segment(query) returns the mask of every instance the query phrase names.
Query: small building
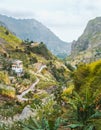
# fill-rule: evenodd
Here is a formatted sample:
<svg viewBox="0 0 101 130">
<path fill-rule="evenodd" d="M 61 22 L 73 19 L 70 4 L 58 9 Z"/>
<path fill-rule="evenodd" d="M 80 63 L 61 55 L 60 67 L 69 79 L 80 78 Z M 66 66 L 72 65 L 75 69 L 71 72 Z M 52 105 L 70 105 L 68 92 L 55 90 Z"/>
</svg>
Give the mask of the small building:
<svg viewBox="0 0 101 130">
<path fill-rule="evenodd" d="M 17 75 L 21 74 L 23 71 L 23 65 L 22 61 L 18 60 L 14 60 L 12 63 L 12 69 L 16 74 L 17 72 Z"/>
<path fill-rule="evenodd" d="M 30 44 L 32 45 L 30 46 L 35 47 L 39 45 L 39 43 L 38 42 L 34 42 Z"/>
</svg>

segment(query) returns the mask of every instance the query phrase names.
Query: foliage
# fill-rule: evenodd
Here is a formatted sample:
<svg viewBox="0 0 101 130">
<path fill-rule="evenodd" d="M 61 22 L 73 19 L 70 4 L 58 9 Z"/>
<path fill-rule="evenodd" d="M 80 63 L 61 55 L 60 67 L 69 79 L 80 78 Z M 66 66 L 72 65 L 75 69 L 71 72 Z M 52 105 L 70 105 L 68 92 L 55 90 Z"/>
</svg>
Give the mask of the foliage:
<svg viewBox="0 0 101 130">
<path fill-rule="evenodd" d="M 15 89 L 13 87 L 4 85 L 2 84 L 0 84 L 0 94 L 6 96 L 14 98 L 15 96 Z"/>
<path fill-rule="evenodd" d="M 6 34 L 8 34 L 8 30 L 4 27 L 0 26 L 0 38 L 4 39 L 7 43 L 10 43 L 5 45 L 9 48 L 11 47 L 11 48 L 15 49 L 17 43 L 18 46 L 19 45 L 21 44 L 21 40 L 19 39 L 11 33 L 9 31 L 9 35 Z"/>
<path fill-rule="evenodd" d="M 26 49 L 26 51 L 29 55 L 29 52 L 31 52 L 42 55 L 44 57 L 48 60 L 52 58 L 52 55 L 48 50 L 45 44 L 41 43 L 37 46 L 33 46 L 35 47 L 28 46 Z"/>
<path fill-rule="evenodd" d="M 28 103 L 21 103 L 17 101 L 16 100 L 11 98 L 7 98 L 6 100 L 8 101 L 3 104 L 0 104 L 0 114 L 3 120 L 4 117 L 5 119 L 12 118 L 13 120 L 14 115 L 19 114 L 20 114 L 26 105 Z"/>
<path fill-rule="evenodd" d="M 74 88 L 74 86 L 72 85 L 68 87 L 63 90 L 62 97 L 63 101 L 68 101 L 69 97 L 72 95 Z"/>
<path fill-rule="evenodd" d="M 62 66 L 58 68 L 56 67 L 57 66 L 52 63 L 54 62 L 50 62 L 49 66 L 48 64 L 49 68 L 50 70 L 51 68 L 51 72 L 52 74 L 58 82 L 65 83 L 66 83 L 67 79 L 67 74 L 65 77 L 65 72 L 66 72 L 65 68 Z"/>
<path fill-rule="evenodd" d="M 9 35 L 9 31 L 7 29 L 5 33 L 7 35 Z"/>
<path fill-rule="evenodd" d="M 10 84 L 9 76 L 8 76 L 7 72 L 1 71 L 0 72 L 0 83 L 9 84 Z"/>
<path fill-rule="evenodd" d="M 13 129 L 18 130 L 22 130 L 22 128 L 20 124 L 21 123 L 15 122 L 14 124 L 10 125 L 5 125 L 4 123 L 0 122 L 0 130 L 15 130 Z"/>
<path fill-rule="evenodd" d="M 72 75 L 73 81 L 75 86 L 75 90 L 81 94 L 81 95 L 85 92 L 86 88 L 90 88 L 89 89 L 92 93 L 93 94 L 97 92 L 98 92 L 98 88 L 100 93 L 101 87 L 101 79 L 100 81 L 101 73 L 101 60 L 98 61 L 90 63 L 92 64 L 86 64 L 88 65 L 83 64 L 78 66 L 77 70 L 74 71 Z"/>
<path fill-rule="evenodd" d="M 24 73 L 24 75 L 22 77 L 23 81 L 24 79 L 28 79 L 32 82 L 34 82 L 36 80 L 36 76 L 34 74 L 28 73 L 30 72 L 26 70 Z"/>
<path fill-rule="evenodd" d="M 24 128 L 23 130 L 33 130 L 31 129 L 36 130 L 58 130 L 58 129 L 60 126 L 62 122 L 63 121 L 59 118 L 57 118 L 55 122 L 51 122 L 49 121 L 44 117 L 40 120 L 42 121 L 38 121 L 32 118 L 31 117 L 28 124 L 21 123 Z"/>
<path fill-rule="evenodd" d="M 79 68 L 78 69 L 74 71 L 73 75 L 73 79 L 76 91 L 80 91 L 81 87 L 85 87 L 84 86 L 87 82 L 87 77 L 89 76 L 90 72 L 89 67 L 86 65 L 81 65 L 77 67 Z"/>
<path fill-rule="evenodd" d="M 96 105 L 94 101 L 94 97 L 90 98 L 89 97 L 90 93 L 89 95 L 89 91 L 88 91 L 85 93 L 86 94 L 81 97 L 75 92 L 74 91 L 74 96 L 72 97 L 72 101 L 71 99 L 69 103 L 70 105 L 71 107 L 72 105 L 73 112 L 71 116 L 70 120 L 72 123 L 73 124 L 69 124 L 68 127 L 71 128 L 75 128 L 73 129 L 79 128 L 79 130 L 96 130 L 96 125 L 95 120 L 101 119 L 101 112 L 98 110 L 96 110 Z"/>
<path fill-rule="evenodd" d="M 60 86 L 56 86 L 58 87 L 53 91 L 54 97 L 54 99 L 57 103 L 58 104 L 61 106 L 62 104 L 62 98 L 63 90 L 62 86 L 58 85 Z"/>
<path fill-rule="evenodd" d="M 44 80 L 40 80 L 40 81 L 37 86 L 38 89 L 42 89 L 46 90 L 47 89 L 51 86 L 55 86 L 57 83 L 53 80 L 50 79 L 50 81 L 48 80 L 47 82 L 44 78 Z"/>
<path fill-rule="evenodd" d="M 32 57 L 31 59 L 30 57 L 30 64 L 33 64 L 38 62 L 37 58 L 36 57 Z"/>
<path fill-rule="evenodd" d="M 30 65 L 30 60 L 29 59 L 30 55 L 25 54 L 24 52 L 10 51 L 9 54 L 12 59 L 18 59 L 22 61 L 23 61 L 23 65 L 26 67 L 28 67 L 29 63 Z"/>
<path fill-rule="evenodd" d="M 56 103 L 55 102 L 51 96 L 50 96 L 44 99 L 45 101 L 42 102 L 41 106 L 37 106 L 37 116 L 38 118 L 42 118 L 43 114 L 44 114 L 45 117 L 48 118 L 50 117 L 51 120 L 55 115 L 53 115 L 54 109 L 54 107 L 53 107 Z"/>
<path fill-rule="evenodd" d="M 27 37 L 27 39 L 23 41 L 24 44 L 29 45 L 34 42 L 32 41 L 30 41 Z"/>
<path fill-rule="evenodd" d="M 72 65 L 68 63 L 69 64 L 65 63 L 66 67 L 71 71 L 74 71 L 75 69 Z"/>
</svg>

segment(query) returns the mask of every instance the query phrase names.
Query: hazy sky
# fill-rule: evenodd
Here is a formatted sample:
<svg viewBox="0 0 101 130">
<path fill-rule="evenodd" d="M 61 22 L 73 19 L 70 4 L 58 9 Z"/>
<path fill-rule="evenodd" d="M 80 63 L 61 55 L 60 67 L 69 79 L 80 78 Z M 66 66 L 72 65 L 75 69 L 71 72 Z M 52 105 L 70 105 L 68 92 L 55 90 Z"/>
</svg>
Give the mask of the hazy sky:
<svg viewBox="0 0 101 130">
<path fill-rule="evenodd" d="M 101 0 L 0 0 L 0 13 L 2 14 L 6 14 L 6 15 L 15 17 L 20 18 L 33 18 L 39 21 L 45 25 L 50 29 L 58 36 L 63 40 L 65 41 L 69 41 L 76 40 L 82 33 L 86 25 L 89 20 L 96 17 L 101 16 Z"/>
</svg>

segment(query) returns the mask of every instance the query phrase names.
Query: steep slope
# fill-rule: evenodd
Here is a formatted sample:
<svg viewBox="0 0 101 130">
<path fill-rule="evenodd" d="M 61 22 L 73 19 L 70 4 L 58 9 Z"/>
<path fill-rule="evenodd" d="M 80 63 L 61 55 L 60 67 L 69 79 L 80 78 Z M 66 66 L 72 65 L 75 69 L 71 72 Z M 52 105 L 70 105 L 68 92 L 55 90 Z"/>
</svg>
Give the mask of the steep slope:
<svg viewBox="0 0 101 130">
<path fill-rule="evenodd" d="M 82 95 L 85 91 L 85 89 L 89 89 L 90 90 L 92 94 L 96 93 L 96 90 L 99 94 L 101 91 L 101 79 L 100 81 L 101 73 L 101 60 L 96 60 L 98 61 L 95 61 L 91 63 L 85 65 L 83 64 L 79 66 L 78 67 L 74 72 L 73 78 L 76 91 L 82 93 Z"/>
<path fill-rule="evenodd" d="M 101 57 L 100 52 L 101 54 L 101 17 L 98 17 L 94 19 L 89 21 L 85 30 L 84 29 L 84 33 L 78 38 L 78 40 L 73 42 L 72 45 L 72 50 L 71 57 L 76 60 L 77 60 L 77 62 L 83 61 L 85 62 L 89 62 L 99 59 Z"/>
<path fill-rule="evenodd" d="M 23 109 L 27 107 L 28 104 L 32 107 L 36 108 L 36 107 L 39 103 L 44 104 L 44 102 L 48 103 L 50 102 L 44 100 L 48 99 L 51 99 L 51 97 L 53 101 L 53 96 L 54 92 L 59 85 L 61 83 L 66 85 L 67 81 L 69 77 L 69 71 L 66 67 L 61 60 L 57 59 L 47 48 L 45 44 L 42 43 L 35 45 L 24 44 L 20 39 L 15 36 L 8 30 L 4 27 L 0 25 L 0 123 L 2 122 L 12 124 L 12 122 L 20 120 L 20 116 L 22 112 L 23 114 Z M 23 62 L 23 71 L 20 76 L 15 72 L 11 69 L 15 66 L 16 66 L 15 68 L 19 68 L 19 66 L 17 63 L 17 67 L 15 63 L 15 61 L 21 61 L 20 64 L 22 66 L 21 62 L 22 64 Z M 0 126 L 0 130 L 1 130 L 1 124 Z M 11 121 L 11 117 L 13 117 L 12 119 Z M 17 117 L 16 119 L 14 118 Z"/>
<path fill-rule="evenodd" d="M 10 49 L 11 50 L 17 49 L 15 48 L 18 46 L 20 46 L 22 41 L 18 38 L 16 36 L 12 35 L 12 33 L 5 28 L 6 27 L 0 26 L 0 49 L 1 47 L 0 51 L 4 50 L 5 51 Z M 2 25 L 4 25 L 3 22 Z"/>
<path fill-rule="evenodd" d="M 11 17 L 3 16 L 5 15 L 0 15 L 0 21 L 4 23 L 8 28 L 12 32 L 17 36 L 22 39 L 25 40 L 27 39 L 32 40 L 36 42 L 42 42 L 40 41 L 44 42 L 51 51 L 53 54 L 58 55 L 62 54 L 64 57 L 63 53 L 64 54 L 66 55 L 70 53 L 70 48 L 71 44 L 69 43 L 64 42 L 61 40 L 52 32 L 46 27 L 42 24 L 34 19 L 16 19 Z"/>
<path fill-rule="evenodd" d="M 52 54 L 47 48 L 45 44 L 41 43 L 33 46 L 28 44 L 28 45 L 25 44 L 19 39 L 11 33 L 5 27 L 1 26 L 0 27 L 0 73 L 1 71 L 0 78 L 0 83 L 7 84 L 16 88 L 16 93 L 20 93 L 35 81 L 36 78 L 40 79 L 40 81 L 38 85 L 37 86 L 38 88 L 47 89 L 52 86 L 56 85 L 60 82 L 65 82 L 67 79 L 69 70 L 68 72 L 68 70 L 62 62 L 53 55 Z M 24 71 L 22 77 L 20 77 L 18 78 L 16 74 L 12 72 L 12 61 L 16 61 L 14 60 L 18 60 L 22 61 Z M 9 77 L 13 77 L 15 80 L 13 85 L 12 81 L 11 83 Z M 8 80 L 7 81 L 5 80 L 4 79 L 4 78 Z M 44 67 L 44 65 L 45 66 L 45 70 Z M 40 73 L 43 72 L 42 74 Z M 43 70 L 44 69 L 44 72 Z"/>
</svg>

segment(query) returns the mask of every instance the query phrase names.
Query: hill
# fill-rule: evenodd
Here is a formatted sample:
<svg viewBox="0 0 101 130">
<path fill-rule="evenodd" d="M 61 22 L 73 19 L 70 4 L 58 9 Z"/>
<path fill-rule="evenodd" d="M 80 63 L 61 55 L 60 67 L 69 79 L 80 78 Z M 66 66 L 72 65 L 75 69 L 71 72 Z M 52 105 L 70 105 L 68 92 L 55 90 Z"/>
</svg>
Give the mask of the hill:
<svg viewBox="0 0 101 130">
<path fill-rule="evenodd" d="M 69 77 L 69 71 L 66 67 L 62 62 L 62 61 L 58 59 L 49 51 L 44 43 L 36 44 L 32 45 L 28 43 L 24 43 L 18 38 L 9 31 L 6 27 L 0 26 L 0 118 L 0 124 L 2 121 L 7 122 L 3 120 L 4 118 L 5 117 L 10 118 L 13 116 L 21 114 L 25 106 L 29 105 L 31 103 L 34 108 L 33 104 L 34 105 L 41 102 L 41 103 L 47 98 L 53 97 L 53 93 L 60 83 L 62 84 L 66 84 L 67 80 Z M 33 102 L 35 101 L 36 103 Z"/>
<path fill-rule="evenodd" d="M 89 62 L 99 59 L 101 56 L 101 17 L 98 17 L 94 19 L 89 21 L 86 28 L 85 28 L 84 32 L 78 39 L 78 40 L 73 42 L 72 45 L 72 51 L 71 56 L 74 60 L 75 58 L 75 61 L 79 62 L 83 61 L 84 62 Z"/>
<path fill-rule="evenodd" d="M 17 19 L 10 17 L 8 17 L 4 15 L 0 15 L 0 21 L 5 24 L 6 27 L 18 37 L 24 40 L 29 39 L 30 41 L 33 40 L 35 42 L 44 42 L 47 46 L 48 48 L 52 53 L 61 57 L 63 57 L 69 54 L 70 53 L 70 49 L 71 43 L 67 43 L 61 40 L 50 30 L 42 24 L 36 20 L 34 19 Z"/>
</svg>

